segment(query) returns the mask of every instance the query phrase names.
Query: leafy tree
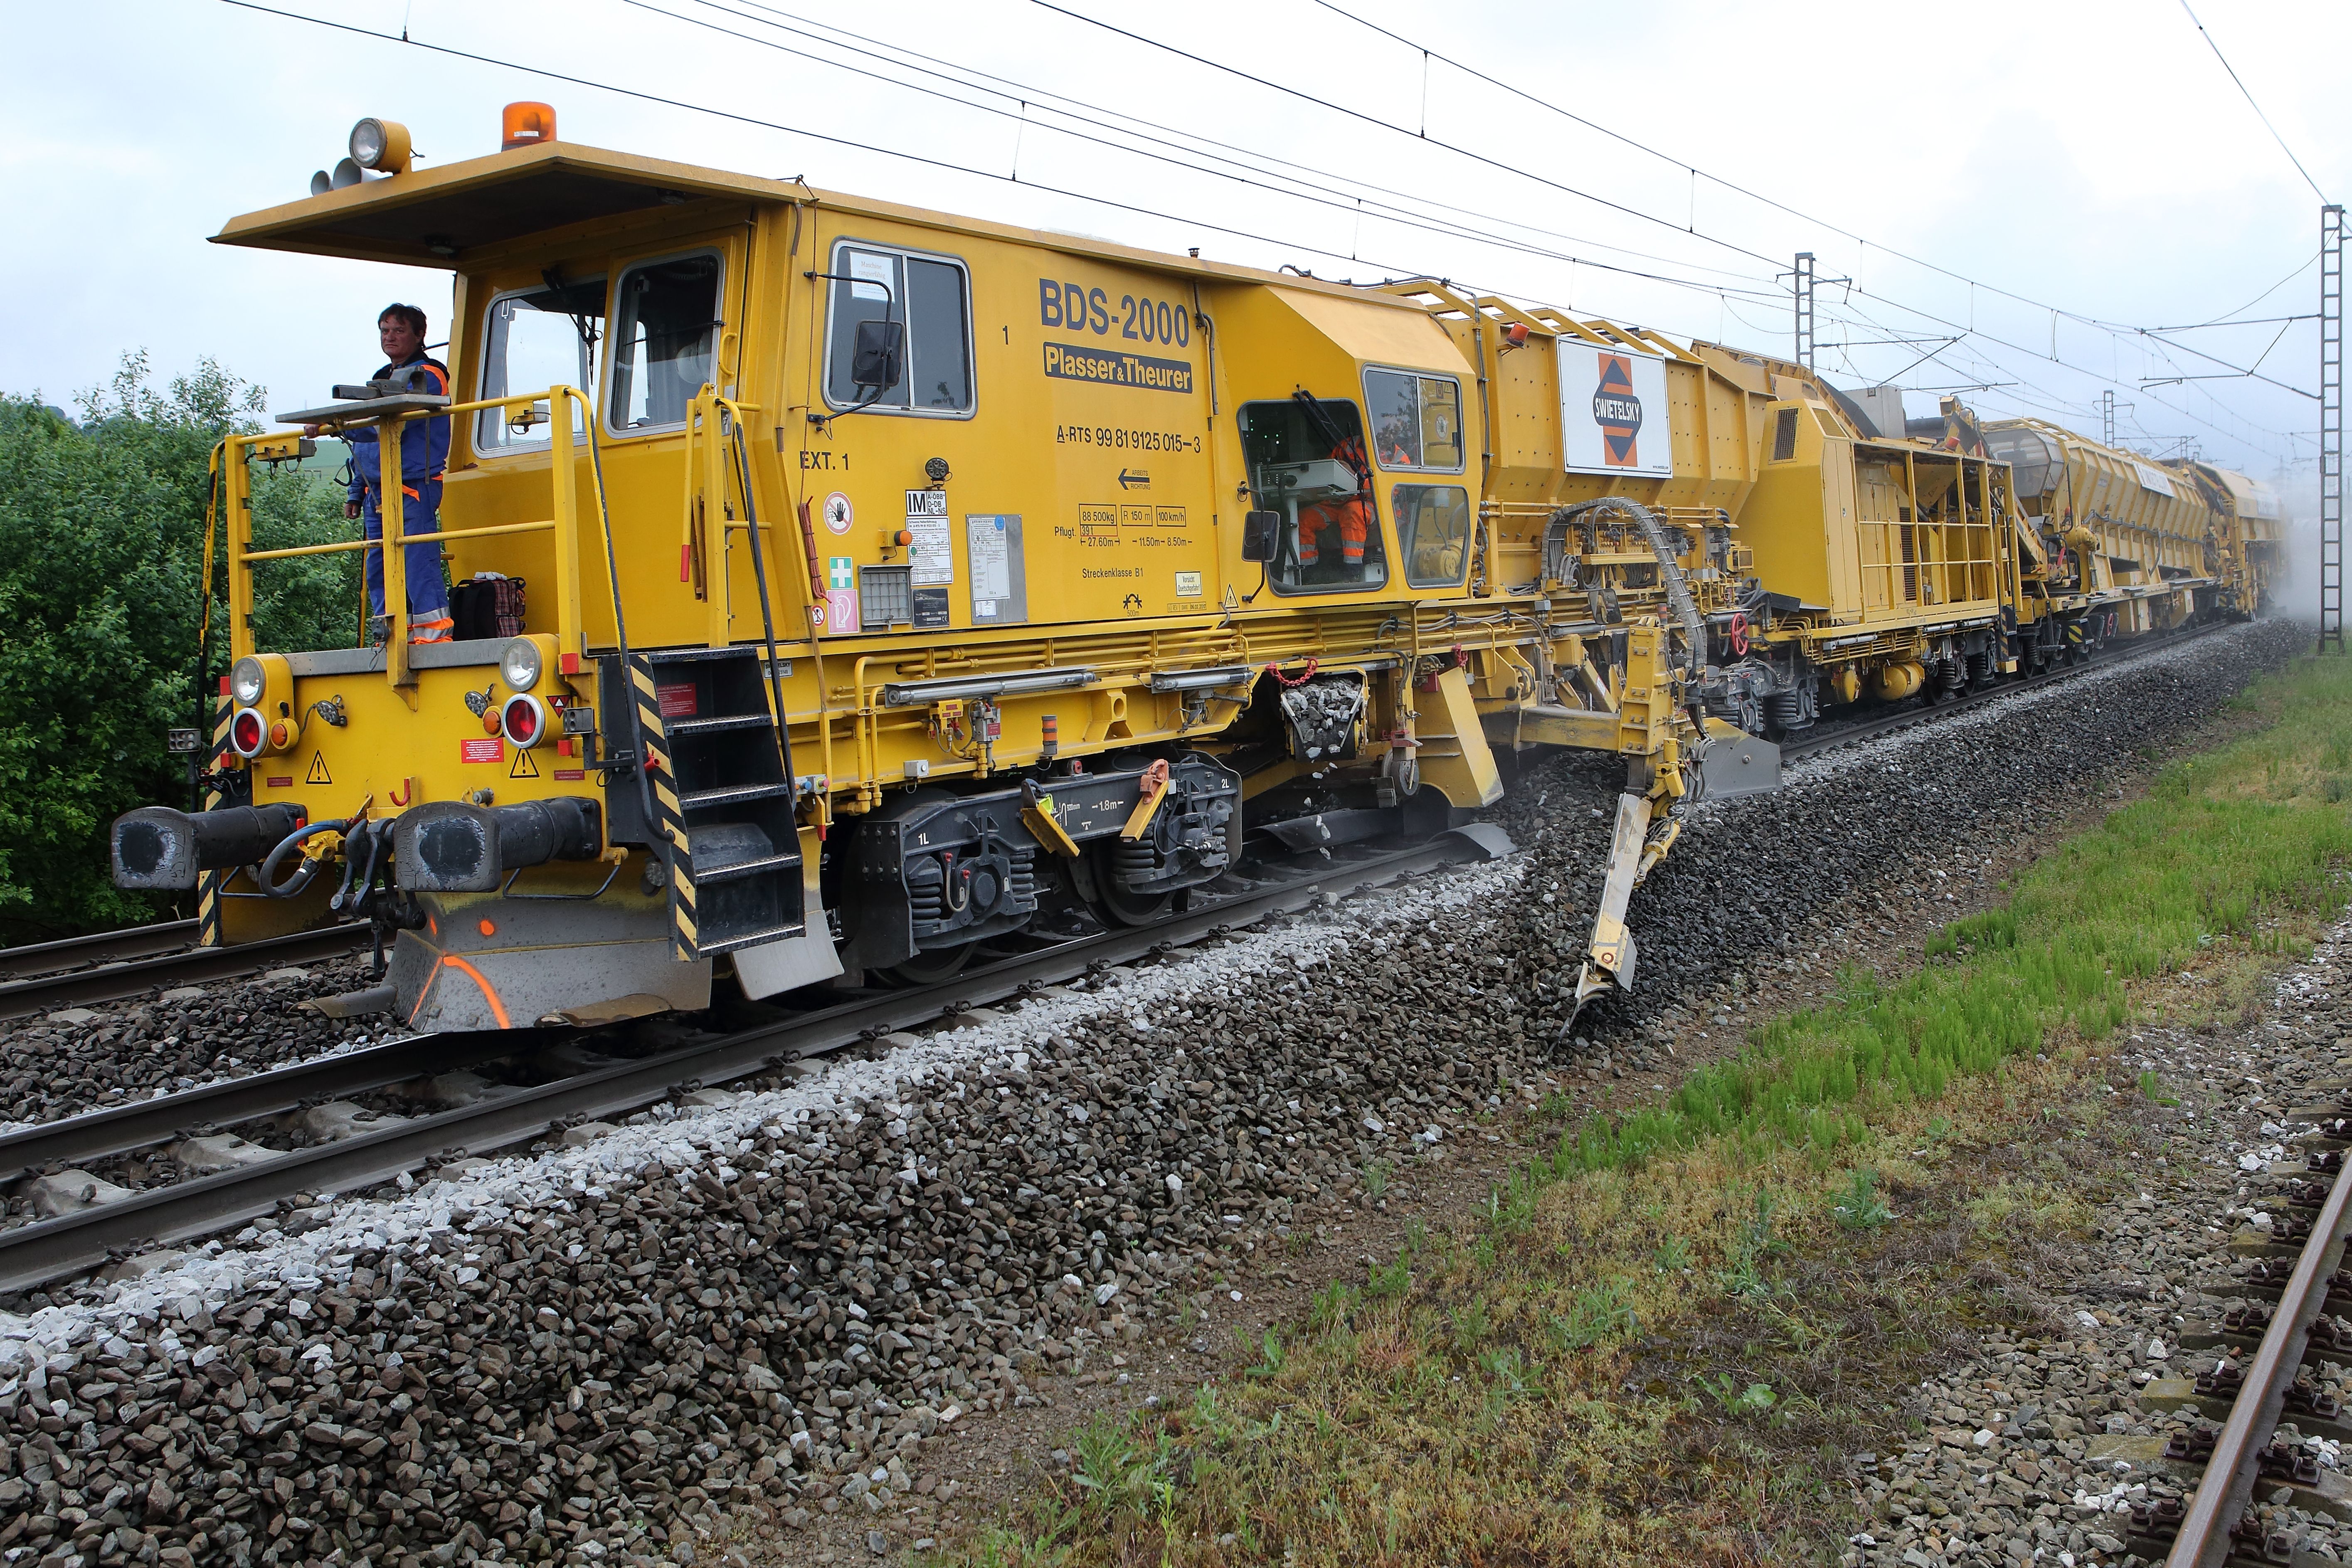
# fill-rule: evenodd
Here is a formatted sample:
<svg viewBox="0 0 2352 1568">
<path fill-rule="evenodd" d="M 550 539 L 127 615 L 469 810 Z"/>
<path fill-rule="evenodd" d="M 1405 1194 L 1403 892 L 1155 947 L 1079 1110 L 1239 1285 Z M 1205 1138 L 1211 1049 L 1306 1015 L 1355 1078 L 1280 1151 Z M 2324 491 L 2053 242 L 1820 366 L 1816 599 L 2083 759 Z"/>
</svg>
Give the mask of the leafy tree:
<svg viewBox="0 0 2352 1568">
<path fill-rule="evenodd" d="M 187 803 L 186 765 L 163 749 L 168 727 L 200 723 L 209 737 L 211 694 L 226 665 L 227 614 L 217 544 L 209 650 L 198 668 L 208 454 L 226 433 L 257 429 L 264 393 L 210 361 L 157 388 L 144 353 L 128 353 L 109 386 L 81 395 L 77 423 L 31 399 L 0 396 L 0 941 L 30 942 L 165 916 L 164 903 L 112 888 L 105 842 L 112 817 L 137 805 Z M 354 552 L 273 562 L 257 576 L 256 636 L 261 647 L 287 651 L 352 644 L 358 626 L 360 557 Z M 257 473 L 254 509 L 256 543 L 267 547 L 351 539 L 358 526 L 341 518 L 341 489 L 321 472 Z"/>
</svg>

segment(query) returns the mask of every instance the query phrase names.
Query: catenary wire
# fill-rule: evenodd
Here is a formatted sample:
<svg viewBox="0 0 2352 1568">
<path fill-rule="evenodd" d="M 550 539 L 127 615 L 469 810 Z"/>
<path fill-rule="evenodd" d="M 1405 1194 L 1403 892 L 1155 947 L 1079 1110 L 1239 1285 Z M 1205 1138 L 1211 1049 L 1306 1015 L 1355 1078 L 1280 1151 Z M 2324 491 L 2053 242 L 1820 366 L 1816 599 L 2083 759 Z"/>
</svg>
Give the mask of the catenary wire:
<svg viewBox="0 0 2352 1568">
<path fill-rule="evenodd" d="M 803 135 L 818 141 L 963 174 L 1003 183 L 1026 184 L 1038 190 L 1101 206 L 1264 244 L 1280 247 L 1334 260 L 1351 260 L 1408 273 L 1412 268 L 1370 258 L 1345 256 L 1325 246 L 1275 237 L 1253 230 L 1183 216 L 1076 190 L 1031 181 L 1020 182 L 1004 174 L 822 132 L 814 131 L 736 111 L 604 82 L 570 73 L 375 30 L 259 4 L 255 0 L 221 0 L 233 6 L 383 42 L 400 44 L 455 58 L 519 71 L 640 100 L 789 134 Z M 2121 386 L 2121 381 L 2072 363 L 2013 344 L 1973 328 L 1966 328 L 1901 301 L 1857 289 L 1895 309 L 1923 316 L 2000 346 L 2055 363 L 2099 381 Z M 1730 291 L 1720 287 L 1569 256 L 1571 265 L 1580 262 L 1607 271 L 1726 298 Z M 2229 437 L 2231 433 L 2205 419 L 2157 397 L 2149 400 Z M 2241 419 L 2242 424 L 2290 440 L 2294 437 Z M 2208 399 L 2231 417 L 2238 418 L 2208 394 Z M 1743 252 L 1767 261 L 1772 259 L 1753 252 Z M 1752 298 L 1745 289 L 1739 294 Z"/>
<path fill-rule="evenodd" d="M 2325 204 L 2330 200 L 2295 155 L 2222 52 L 2214 39 L 2186 0 L 2180 0 L 2182 8 L 2254 112 L 2297 172 Z"/>
<path fill-rule="evenodd" d="M 1015 181 L 1006 174 L 868 142 L 561 71 L 260 4 L 257 0 L 219 0 L 220 4 L 366 38 L 526 74 L 759 128 L 790 134 L 1003 184 L 1018 184 L 1050 195 L 1336 261 L 1361 263 L 1412 277 L 1419 273 L 1405 264 L 1335 251 L 1325 245 L 1280 237 L 1035 181 Z M 1718 286 L 1648 273 L 1580 258 L 1569 258 L 1574 263 L 1719 297 L 1727 291 Z"/>
<path fill-rule="evenodd" d="M 1031 0 L 1040 7 L 1223 74 L 1232 76 L 1339 114 L 1418 141 L 1475 162 L 1516 174 L 1582 199 L 1594 201 L 1633 217 L 1680 232 L 1759 260 L 1777 264 L 1773 258 L 1727 239 L 1569 186 L 1528 170 L 1518 169 L 1482 153 L 1334 102 L 1304 90 L 1207 58 L 1176 45 L 1150 37 L 1047 0 Z M 2143 390 L 2095 370 L 2005 341 L 1971 325 L 1958 323 L 1887 296 L 1862 289 L 1855 289 L 1895 308 L 1907 310 L 1999 345 L 2072 370 L 2104 383 L 2136 391 Z M 1991 292 L 1999 293 L 2107 332 L 2120 339 L 2137 335 L 2137 329 L 2056 308 L 1939 268 L 1954 278 Z M 1678 160 L 1668 160 L 1687 170 L 1693 167 Z M 2268 429 L 2246 420 L 2251 428 Z M 2266 433 L 2284 437 L 2284 433 L 2272 430 Z"/>
<path fill-rule="evenodd" d="M 755 0 L 739 0 L 744 10 L 716 0 L 687 0 L 712 10 L 895 66 L 1113 132 L 1259 173 L 1287 171 L 1333 185 L 1345 185 L 1420 205 L 1427 211 L 1454 214 L 1570 243 L 1742 281 L 1770 285 L 1772 279 L 1623 247 L 1461 206 L 1234 144 L 1108 107 L 1090 104 L 1046 88 L 953 62 Z"/>
<path fill-rule="evenodd" d="M 992 104 L 934 92 L 863 68 L 814 55 L 782 43 L 737 31 L 707 19 L 669 11 L 646 0 L 621 0 L 632 7 L 869 79 L 910 90 L 929 92 L 931 97 L 1009 121 L 1020 117 L 1027 128 L 1047 131 L 1098 146 L 1349 214 L 1364 212 L 1360 204 L 1202 164 L 1167 153 L 1134 146 L 1026 117 Z M 1715 292 L 1717 286 L 1625 267 L 1527 243 L 1490 231 L 1480 231 L 1449 221 L 1435 221 L 1384 204 L 1370 214 L 1400 226 L 1519 252 L 1545 259 L 1571 262 Z M 694 0 L 744 21 L 764 22 L 711 4 L 711 0 Z M 1759 299 L 1779 297 L 1778 291 L 1743 290 Z"/>
</svg>

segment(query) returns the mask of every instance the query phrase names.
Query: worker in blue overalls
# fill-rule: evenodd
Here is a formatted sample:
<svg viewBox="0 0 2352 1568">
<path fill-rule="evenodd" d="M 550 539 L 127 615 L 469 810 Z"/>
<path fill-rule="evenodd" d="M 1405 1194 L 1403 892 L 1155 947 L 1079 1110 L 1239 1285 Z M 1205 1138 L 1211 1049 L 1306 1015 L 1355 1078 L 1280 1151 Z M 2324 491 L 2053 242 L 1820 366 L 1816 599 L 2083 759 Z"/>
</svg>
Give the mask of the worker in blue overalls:
<svg viewBox="0 0 2352 1568">
<path fill-rule="evenodd" d="M 438 532 L 437 515 L 451 435 L 451 421 L 446 414 L 404 423 L 399 467 L 404 501 L 404 539 Z M 386 307 L 378 319 L 380 343 L 387 362 L 372 379 L 401 381 L 408 391 L 440 395 L 449 394 L 450 379 L 446 366 L 424 353 L 427 317 L 415 306 L 396 303 Z M 405 586 L 412 644 L 448 641 L 454 627 L 437 541 L 405 545 Z M 359 426 L 344 432 L 351 449 L 351 479 L 345 515 L 364 518 L 365 538 L 382 540 L 382 458 L 375 427 Z M 383 552 L 379 544 L 363 552 L 371 616 L 381 620 L 386 614 Z"/>
</svg>

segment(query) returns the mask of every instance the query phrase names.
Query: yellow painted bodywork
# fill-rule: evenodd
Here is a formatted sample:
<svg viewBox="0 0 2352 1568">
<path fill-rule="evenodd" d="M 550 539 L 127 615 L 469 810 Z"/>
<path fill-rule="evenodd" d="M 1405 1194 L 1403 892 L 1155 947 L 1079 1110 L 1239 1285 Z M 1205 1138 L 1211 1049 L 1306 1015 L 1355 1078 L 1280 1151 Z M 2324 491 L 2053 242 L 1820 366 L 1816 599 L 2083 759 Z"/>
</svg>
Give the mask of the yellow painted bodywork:
<svg viewBox="0 0 2352 1568">
<path fill-rule="evenodd" d="M 453 581 L 492 571 L 527 581 L 527 626 L 559 650 L 536 695 L 593 709 L 603 754 L 626 743 L 626 713 L 596 686 L 594 658 L 619 647 L 614 584 L 632 650 L 755 644 L 767 636 L 751 546 L 757 527 L 803 824 L 834 829 L 878 806 L 921 765 L 934 785 L 1034 767 L 1052 720 L 1060 757 L 1171 745 L 1224 752 L 1243 729 L 1276 733 L 1265 667 L 1366 672 L 1360 777 L 1403 756 L 1456 808 L 1491 805 L 1502 789 L 1486 735 L 1491 715 L 1544 704 L 1595 713 L 1580 735 L 1638 762 L 1647 788 L 1681 710 L 1647 551 L 1589 563 L 1626 590 L 1598 622 L 1585 590 L 1542 580 L 1542 520 L 1563 502 L 1612 492 L 1610 480 L 1544 472 L 1559 442 L 1539 431 L 1549 337 L 1616 331 L 1545 318 L 1528 349 L 1508 355 L 1428 300 L 1150 253 L 589 149 L 554 143 L 398 176 L 232 221 L 221 243 L 415 261 L 402 225 L 496 226 L 514 192 L 661 189 L 677 199 L 456 247 L 449 348 L 452 440 L 438 526 Z M 254 802 L 299 801 L 314 818 L 457 798 L 499 803 L 601 790 L 593 758 L 569 740 L 522 752 L 487 729 L 467 695 L 494 714 L 506 698 L 490 645 L 409 647 L 396 548 L 388 550 L 392 646 L 369 655 L 299 656 L 287 707 L 300 737 L 251 766 Z M 1459 384 L 1459 462 L 1422 469 L 1372 455 L 1384 583 L 1286 595 L 1240 553 L 1248 486 L 1234 411 L 1299 391 L 1364 406 L 1368 367 L 1414 373 Z M 601 277 L 608 289 L 634 262 L 697 253 L 719 258 L 720 314 L 709 380 L 682 422 L 649 431 L 611 425 L 604 384 L 484 394 L 489 310 L 501 294 Z M 968 273 L 973 407 L 961 414 L 844 409 L 825 398 L 828 293 L 841 241 L 954 259 Z M 1671 424 L 1689 471 L 1641 492 L 1669 514 L 1719 523 L 1748 482 L 1748 391 L 1667 343 L 1639 345 L 1672 356 L 1676 396 L 1706 413 Z M 905 565 L 910 511 L 942 507 L 950 568 L 942 625 L 831 626 L 825 590 L 836 573 Z M 996 734 L 975 733 L 961 702 L 887 704 L 895 682 L 1075 668 L 1092 677 L 1076 689 L 1002 697 Z M 970 577 L 972 518 L 1021 520 L 1027 620 L 976 620 Z M 1417 554 L 1410 584 L 1393 491 L 1398 484 L 1461 486 L 1481 522 L 1475 538 Z M 251 653 L 252 578 L 273 554 L 250 549 L 246 468 L 258 443 L 239 437 L 226 453 L 233 652 Z M 519 452 L 477 443 L 479 420 L 541 419 L 548 443 Z M 1231 665 L 1260 672 L 1216 690 L 1152 690 L 1152 677 Z M 1244 783 L 1253 796 L 1302 772 L 1296 759 L 1257 757 Z M 1721 602 L 1735 563 L 1688 557 L 1695 590 Z M 606 866 L 534 868 L 550 891 L 593 888 Z M 1615 626 L 1625 647 L 1603 679 L 1587 639 Z M 1083 328 L 1053 324 L 1055 297 L 1088 301 Z M 1055 374 L 1079 363 L 1153 363 L 1129 375 Z M 332 696 L 349 722 L 330 728 L 312 710 Z M 400 442 L 385 425 L 388 490 Z"/>
</svg>

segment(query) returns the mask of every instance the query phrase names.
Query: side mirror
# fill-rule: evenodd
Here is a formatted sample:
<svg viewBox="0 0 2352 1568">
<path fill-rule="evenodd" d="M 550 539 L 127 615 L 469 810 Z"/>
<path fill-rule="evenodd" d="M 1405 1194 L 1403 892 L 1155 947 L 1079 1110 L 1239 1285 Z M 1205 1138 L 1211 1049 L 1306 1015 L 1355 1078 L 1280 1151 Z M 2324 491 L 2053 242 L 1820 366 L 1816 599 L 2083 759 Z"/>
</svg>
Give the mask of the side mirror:
<svg viewBox="0 0 2352 1568">
<path fill-rule="evenodd" d="M 1243 521 L 1242 557 L 1244 562 L 1271 563 L 1276 557 L 1284 512 L 1271 510 L 1254 510 L 1245 513 Z"/>
<path fill-rule="evenodd" d="M 851 380 L 854 384 L 885 391 L 898 384 L 903 374 L 905 324 L 897 321 L 866 320 L 857 323 L 851 368 Z"/>
</svg>

